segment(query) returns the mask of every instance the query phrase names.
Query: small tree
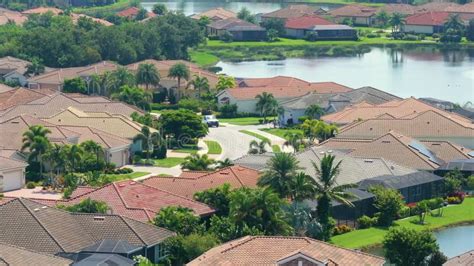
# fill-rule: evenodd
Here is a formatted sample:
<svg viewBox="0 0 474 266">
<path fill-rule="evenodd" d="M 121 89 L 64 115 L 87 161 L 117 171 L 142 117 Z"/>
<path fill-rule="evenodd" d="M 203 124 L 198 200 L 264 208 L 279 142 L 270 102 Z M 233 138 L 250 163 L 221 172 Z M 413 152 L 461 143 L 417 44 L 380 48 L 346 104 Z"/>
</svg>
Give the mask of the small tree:
<svg viewBox="0 0 474 266">
<path fill-rule="evenodd" d="M 251 14 L 249 10 L 245 7 L 244 7 L 237 13 L 237 17 L 242 20 L 244 20 L 251 23 L 255 24 L 256 23 L 256 19 L 254 15 Z"/>
<path fill-rule="evenodd" d="M 63 207 L 61 207 L 70 212 L 83 213 L 100 213 L 105 214 L 110 209 L 107 204 L 106 202 L 93 200 L 89 198 L 83 200 L 79 203 L 74 205 Z"/>
<path fill-rule="evenodd" d="M 165 228 L 183 235 L 188 235 L 199 231 L 200 218 L 193 213 L 190 209 L 182 207 L 174 206 L 170 206 L 161 209 L 154 219 L 154 223 L 156 226 Z"/>
<path fill-rule="evenodd" d="M 306 143 L 305 142 L 303 138 L 303 134 L 302 134 L 298 132 L 286 132 L 284 136 L 286 140 L 284 144 L 286 146 L 291 146 L 293 149 L 294 153 L 298 152 L 300 150 L 301 146 L 305 146 Z"/>
<path fill-rule="evenodd" d="M 248 153 L 251 154 L 263 154 L 267 152 L 266 147 L 271 145 L 270 141 L 268 139 L 264 139 L 259 142 L 255 140 L 252 140 L 249 145 L 249 149 Z"/>
<path fill-rule="evenodd" d="M 390 19 L 390 17 L 387 13 L 386 11 L 382 10 L 377 13 L 376 16 L 377 21 L 380 26 L 380 27 L 385 28 L 387 25 Z"/>
<path fill-rule="evenodd" d="M 83 78 L 77 77 L 78 78 L 66 79 L 64 82 L 63 88 L 63 92 L 70 93 L 76 93 L 87 94 L 88 92 L 87 84 Z"/>
<path fill-rule="evenodd" d="M 218 81 L 216 87 L 217 90 L 220 91 L 227 89 L 236 87 L 236 82 L 234 78 L 229 76 L 221 75 L 218 76 Z"/>
<path fill-rule="evenodd" d="M 400 32 L 405 24 L 406 22 L 403 14 L 397 13 L 393 13 L 389 19 L 388 22 L 389 24 L 392 28 L 392 32 Z"/>
<path fill-rule="evenodd" d="M 385 257 L 392 263 L 396 265 L 413 266 L 424 265 L 429 256 L 439 252 L 439 248 L 433 235 L 433 234 L 428 231 L 419 231 L 402 227 L 399 228 L 395 227 L 390 229 L 383 241 L 383 245 L 385 253 Z"/>
<path fill-rule="evenodd" d="M 283 36 L 285 33 L 285 21 L 281 19 L 275 18 L 269 18 L 271 19 L 267 19 L 261 23 L 262 25 L 267 31 L 272 30 L 276 30 L 277 34 L 277 36 Z"/>
<path fill-rule="evenodd" d="M 401 210 L 404 205 L 401 194 L 396 190 L 392 189 L 388 189 L 381 187 L 373 187 L 368 190 L 375 195 L 374 205 L 378 212 L 378 223 L 383 226 L 390 226 L 394 220 L 398 218 Z"/>
<path fill-rule="evenodd" d="M 292 194 L 289 187 L 292 177 L 295 176 L 300 168 L 298 161 L 292 154 L 288 153 L 277 153 L 267 162 L 266 169 L 258 181 L 258 186 L 268 186 L 271 188 L 283 198 L 289 198 Z"/>
<path fill-rule="evenodd" d="M 152 12 L 157 15 L 164 15 L 167 11 L 167 9 L 165 5 L 160 3 L 158 3 L 154 5 L 152 9 Z"/>
<path fill-rule="evenodd" d="M 419 219 L 419 224 L 424 224 L 426 213 L 430 211 L 430 209 L 429 204 L 427 200 L 423 200 L 419 202 L 418 202 L 415 207 L 414 209 L 414 213 L 418 215 Z"/>
<path fill-rule="evenodd" d="M 207 154 L 200 155 L 196 153 L 186 157 L 184 162 L 182 163 L 181 168 L 184 169 L 195 171 L 206 171 L 211 170 L 211 165 L 215 163 L 215 161 L 214 160 L 209 158 Z"/>
<path fill-rule="evenodd" d="M 195 193 L 194 198 L 196 200 L 211 206 L 217 210 L 216 215 L 227 216 L 229 211 L 229 203 L 230 199 L 229 198 L 231 191 L 230 184 L 227 183 L 223 185 L 215 188 L 211 188 L 206 190 Z"/>
<path fill-rule="evenodd" d="M 470 18 L 469 23 L 466 29 L 466 38 L 470 41 L 474 41 L 474 19 L 471 19 Z"/>
<path fill-rule="evenodd" d="M 267 39 L 270 43 L 271 42 L 279 41 L 278 35 L 278 31 L 274 29 L 271 29 L 267 31 Z"/>
</svg>

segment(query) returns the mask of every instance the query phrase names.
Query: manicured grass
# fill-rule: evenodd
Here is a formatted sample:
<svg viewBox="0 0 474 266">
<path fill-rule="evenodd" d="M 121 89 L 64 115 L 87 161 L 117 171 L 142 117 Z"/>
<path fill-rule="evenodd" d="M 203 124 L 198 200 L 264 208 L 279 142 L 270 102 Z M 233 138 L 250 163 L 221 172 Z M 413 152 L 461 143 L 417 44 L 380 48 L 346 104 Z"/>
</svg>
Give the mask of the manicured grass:
<svg viewBox="0 0 474 266">
<path fill-rule="evenodd" d="M 474 198 L 466 198 L 462 204 L 458 205 L 452 205 L 444 208 L 442 217 L 433 217 L 427 214 L 425 221 L 426 225 L 420 225 L 413 222 L 419 219 L 415 216 L 396 221 L 394 226 L 401 226 L 421 231 L 425 229 L 435 230 L 452 225 L 463 223 L 474 222 Z M 389 229 L 385 228 L 369 228 L 367 229 L 356 230 L 342 235 L 335 236 L 330 240 L 336 245 L 348 248 L 356 248 L 358 249 L 381 244 L 385 235 Z"/>
<path fill-rule="evenodd" d="M 277 153 L 281 152 L 281 150 L 280 146 L 276 145 L 273 145 L 271 146 L 272 150 L 273 153 Z"/>
<path fill-rule="evenodd" d="M 219 61 L 220 59 L 216 56 L 208 53 L 196 51 L 191 51 L 190 54 L 191 57 L 193 62 L 201 66 L 208 66 L 213 65 Z"/>
<path fill-rule="evenodd" d="M 254 132 L 253 132 L 246 130 L 239 130 L 239 132 L 252 136 L 262 141 L 265 140 L 269 142 L 270 143 L 271 143 L 270 139 L 267 138 L 261 135 Z"/>
<path fill-rule="evenodd" d="M 260 117 L 243 117 L 241 118 L 219 118 L 219 121 L 223 123 L 227 123 L 235 125 L 256 125 L 260 124 L 259 120 L 263 119 Z"/>
<path fill-rule="evenodd" d="M 110 178 L 112 182 L 123 180 L 133 179 L 136 178 L 150 174 L 149 172 L 132 172 L 134 173 L 126 174 L 107 174 L 106 177 Z"/>
<path fill-rule="evenodd" d="M 260 129 L 260 130 L 274 135 L 280 137 L 284 139 L 288 139 L 285 136 L 285 134 L 290 133 L 298 133 L 303 134 L 303 131 L 300 129 L 295 129 L 291 128 L 289 129 L 281 128 L 263 128 L 265 129 Z"/>
<path fill-rule="evenodd" d="M 73 8 L 73 12 L 76 13 L 84 13 L 101 12 L 116 11 L 124 9 L 130 6 L 130 0 L 117 0 L 114 4 L 102 6 L 85 7 L 81 7 Z"/>
<path fill-rule="evenodd" d="M 208 148 L 208 154 L 221 154 L 222 152 L 222 148 L 218 142 L 217 141 L 205 140 L 204 141 Z"/>
<path fill-rule="evenodd" d="M 185 153 L 196 154 L 198 150 L 198 146 L 196 145 L 185 145 L 181 148 L 172 150 L 175 152 L 181 153 Z"/>
<path fill-rule="evenodd" d="M 300 2 L 304 3 L 311 3 L 330 4 L 338 4 L 345 5 L 352 4 L 356 4 L 368 6 L 373 6 L 377 7 L 378 6 L 382 6 L 386 4 L 382 3 L 375 3 L 359 2 L 355 1 L 339 0 L 307 0 L 303 1 Z"/>
<path fill-rule="evenodd" d="M 169 168 L 176 166 L 184 162 L 185 159 L 183 158 L 178 158 L 171 157 L 163 159 L 158 159 L 154 160 L 154 166 L 160 167 Z"/>
</svg>

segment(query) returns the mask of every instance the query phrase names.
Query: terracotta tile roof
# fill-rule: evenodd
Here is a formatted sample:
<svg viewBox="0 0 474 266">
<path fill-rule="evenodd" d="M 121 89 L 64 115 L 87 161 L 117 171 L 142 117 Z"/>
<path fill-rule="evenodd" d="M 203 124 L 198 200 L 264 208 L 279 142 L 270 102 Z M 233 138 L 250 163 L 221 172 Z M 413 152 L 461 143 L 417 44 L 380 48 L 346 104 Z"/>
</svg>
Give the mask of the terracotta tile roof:
<svg viewBox="0 0 474 266">
<path fill-rule="evenodd" d="M 455 5 L 449 6 L 444 9 L 444 11 L 452 13 L 470 13 L 470 14 L 474 13 L 474 2 L 472 2 L 462 5 Z"/>
<path fill-rule="evenodd" d="M 7 92 L 0 93 L 0 110 L 4 110 L 12 107 L 18 105 L 26 104 L 45 97 L 52 95 L 52 93 L 49 89 L 33 90 L 24 88 L 20 88 L 15 89 L 6 91 Z"/>
<path fill-rule="evenodd" d="M 186 265 L 190 266 L 201 265 L 280 265 L 278 262 L 282 261 L 287 258 L 291 260 L 296 254 L 305 256 L 309 258 L 325 265 L 383 265 L 385 261 L 380 257 L 358 251 L 342 248 L 320 241 L 309 238 L 299 237 L 267 236 L 248 236 L 225 243 L 206 252 Z M 293 261 L 297 264 L 297 259 Z"/>
<path fill-rule="evenodd" d="M 211 9 L 201 13 L 193 15 L 191 18 L 198 20 L 202 17 L 207 17 L 213 21 L 220 20 L 237 17 L 237 14 L 233 12 L 220 7 L 212 9 Z"/>
<path fill-rule="evenodd" d="M 96 214 L 80 214 L 70 213 L 55 208 L 51 208 L 32 200 L 18 198 L 7 202 L 0 205 L 0 223 L 2 227 L 2 234 L 0 234 L 0 242 L 50 254 L 56 254 L 60 252 L 77 252 L 84 248 L 104 239 L 117 240 L 124 240 L 134 245 L 145 246 L 154 245 L 173 235 L 171 231 L 116 215 Z"/>
<path fill-rule="evenodd" d="M 307 83 L 303 86 L 276 86 L 254 87 L 242 87 L 224 90 L 227 92 L 234 98 L 243 100 L 254 99 L 258 95 L 267 92 L 273 94 L 277 98 L 291 98 L 295 97 L 302 96 L 311 92 L 320 93 L 334 93 L 351 91 L 352 89 L 337 83 L 331 82 L 320 82 L 316 83 Z"/>
<path fill-rule="evenodd" d="M 272 12 L 268 13 L 262 15 L 262 18 L 273 18 L 286 19 L 304 16 L 307 15 L 314 15 L 319 10 L 315 7 L 314 7 L 307 5 L 289 5 L 289 6 Z"/>
<path fill-rule="evenodd" d="M 109 184 L 96 189 L 89 189 L 85 187 L 81 187 L 79 192 L 75 192 L 73 197 L 67 200 L 44 202 L 46 204 L 52 206 L 57 204 L 70 205 L 74 205 L 87 198 L 106 202 L 113 211 L 113 213 L 139 221 L 145 222 L 152 221 L 161 208 L 172 206 L 181 206 L 191 209 L 197 215 L 203 216 L 211 214 L 215 211 L 207 205 L 178 195 L 160 188 L 153 187 L 146 184 L 129 180 Z"/>
<path fill-rule="evenodd" d="M 374 118 L 352 123 L 340 129 L 337 137 L 346 138 L 355 138 L 370 139 L 381 136 L 392 130 L 409 137 L 421 139 L 443 139 L 448 138 L 452 141 L 458 143 L 457 141 L 463 138 L 474 138 L 474 124 L 460 121 L 445 113 L 435 110 L 429 110 L 419 113 L 412 117 L 392 118 L 385 117 L 383 118 Z"/>
<path fill-rule="evenodd" d="M 3 260 L 8 265 L 15 265 L 19 266 L 24 265 L 37 265 L 60 266 L 66 266 L 71 265 L 72 261 L 68 259 L 57 256 L 49 255 L 51 254 L 42 253 L 6 244 L 0 243 L 0 260 Z"/>
<path fill-rule="evenodd" d="M 329 14 L 334 17 L 370 17 L 374 16 L 377 12 L 377 8 L 365 6 L 363 5 L 353 4 L 351 5 L 346 5 L 329 11 Z"/>
<path fill-rule="evenodd" d="M 404 136 L 391 130 L 390 132 L 378 138 L 372 140 L 356 139 L 332 138 L 320 144 L 326 148 L 348 150 L 350 155 L 358 157 L 380 157 L 394 162 L 400 165 L 421 170 L 433 170 L 444 164 L 445 162 L 457 159 L 467 159 L 471 157 L 468 154 L 471 150 L 454 145 L 446 141 L 428 141 L 424 142 L 415 140 L 409 137 Z"/>
<path fill-rule="evenodd" d="M 450 13 L 446 12 L 429 12 L 425 13 L 421 13 L 410 16 L 406 18 L 406 25 L 423 25 L 436 26 L 440 26 L 444 24 L 450 15 Z"/>
<path fill-rule="evenodd" d="M 304 16 L 295 18 L 291 18 L 287 20 L 286 19 L 285 28 L 296 29 L 308 29 L 312 28 L 317 25 L 332 25 L 336 23 L 334 23 L 325 19 L 315 15 L 310 15 L 312 16 Z"/>
<path fill-rule="evenodd" d="M 236 18 L 227 18 L 227 19 L 212 21 L 207 27 L 219 30 L 224 30 L 231 31 L 238 28 L 244 28 L 252 30 L 261 30 L 261 31 L 265 30 L 265 29 L 255 24 Z"/>
<path fill-rule="evenodd" d="M 463 123 L 470 123 L 470 120 L 454 113 L 448 113 L 424 102 L 413 98 L 408 98 L 401 100 L 395 100 L 372 106 L 351 106 L 347 107 L 341 111 L 323 116 L 321 119 L 327 122 L 339 124 L 346 124 L 360 120 L 365 120 L 379 117 L 383 115 L 387 115 L 395 118 L 399 118 L 411 115 L 416 115 L 422 112 L 430 110 L 436 111 L 451 117 Z"/>
<path fill-rule="evenodd" d="M 407 15 L 411 15 L 417 13 L 418 7 L 408 4 L 384 4 L 377 12 L 384 11 L 389 14 L 397 13 Z"/>
<path fill-rule="evenodd" d="M 453 8 L 458 8 L 463 6 L 453 2 L 428 2 L 428 3 L 417 6 L 417 12 L 420 13 L 428 12 L 433 11 L 435 12 L 446 11 Z"/>
<path fill-rule="evenodd" d="M 129 7 L 117 13 L 116 15 L 122 17 L 134 18 L 139 13 L 140 9 L 136 7 Z M 147 12 L 147 16 L 150 17 L 154 17 L 157 15 L 151 12 Z"/>
<path fill-rule="evenodd" d="M 16 89 L 14 88 L 0 83 L 0 94 L 2 94 L 2 93 L 10 91 Z"/>
<path fill-rule="evenodd" d="M 261 87 L 282 86 L 289 86 L 304 87 L 309 85 L 310 83 L 306 81 L 294 77 L 282 76 L 274 76 L 276 77 L 264 78 L 246 78 L 239 81 L 239 87 Z"/>
<path fill-rule="evenodd" d="M 104 131 L 100 130 L 87 126 L 61 126 L 61 128 L 75 132 L 79 133 L 78 144 L 86 141 L 91 140 L 97 143 L 106 149 L 123 147 L 131 145 L 132 141 L 128 139 L 122 138 L 116 135 L 111 134 Z"/>
<path fill-rule="evenodd" d="M 57 8 L 51 7 L 36 7 L 38 8 L 34 8 L 23 11 L 22 13 L 25 14 L 29 15 L 30 14 L 42 14 L 50 12 L 54 14 L 52 15 L 59 15 L 63 13 L 63 10 Z"/>
<path fill-rule="evenodd" d="M 474 265 L 474 250 L 471 250 L 462 254 L 449 259 L 447 259 L 449 260 L 442 265 L 444 266 L 449 266 L 468 265 Z"/>
<path fill-rule="evenodd" d="M 29 61 L 23 60 L 18 58 L 8 56 L 0 58 L 0 75 L 4 75 L 14 71 L 16 71 L 21 74 L 22 74 L 27 70 L 27 66 L 31 63 Z M 1 16 L 1 12 L 0 10 L 0 14 Z"/>
<path fill-rule="evenodd" d="M 233 188 L 246 187 L 256 187 L 259 176 L 259 172 L 249 168 L 237 165 L 232 166 L 212 172 L 205 173 L 199 172 L 193 172 L 189 173 L 185 172 L 179 177 L 151 177 L 143 181 L 144 184 L 171 192 L 187 198 L 192 199 L 195 193 L 204 190 L 217 187 L 226 183 L 230 184 Z"/>
<path fill-rule="evenodd" d="M 12 22 L 16 24 L 17 25 L 21 25 L 28 19 L 26 16 L 19 12 L 10 10 L 4 8 L 0 8 L 0 25 L 4 25 L 10 22 Z"/>
<path fill-rule="evenodd" d="M 90 19 L 95 22 L 101 24 L 105 26 L 110 26 L 114 25 L 114 24 L 106 20 L 89 16 L 84 14 L 81 14 L 71 13 L 71 17 L 73 21 L 73 22 L 77 24 L 78 20 L 82 17 Z"/>
</svg>

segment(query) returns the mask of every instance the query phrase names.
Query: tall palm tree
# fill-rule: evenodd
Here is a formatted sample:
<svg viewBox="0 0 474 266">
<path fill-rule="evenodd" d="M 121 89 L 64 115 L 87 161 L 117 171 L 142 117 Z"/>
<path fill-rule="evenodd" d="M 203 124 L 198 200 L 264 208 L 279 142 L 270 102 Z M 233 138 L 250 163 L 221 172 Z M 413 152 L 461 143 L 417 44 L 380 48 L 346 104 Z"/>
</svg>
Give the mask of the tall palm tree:
<svg viewBox="0 0 474 266">
<path fill-rule="evenodd" d="M 109 86 L 111 90 L 109 93 L 118 91 L 122 86 L 133 86 L 135 83 L 135 78 L 134 76 L 127 68 L 123 67 L 118 67 L 115 71 L 111 72 L 110 77 L 110 81 L 108 82 L 112 83 Z"/>
<path fill-rule="evenodd" d="M 67 164 L 69 169 L 69 171 L 73 172 L 77 170 L 78 166 L 81 161 L 83 153 L 83 149 L 78 145 L 75 144 L 70 146 L 65 146 L 65 156 L 67 160 Z"/>
<path fill-rule="evenodd" d="M 155 145 L 160 145 L 162 140 L 161 136 L 159 132 L 151 132 L 150 128 L 146 126 L 145 126 L 141 128 L 141 133 L 137 134 L 134 138 L 134 142 L 140 140 L 141 142 L 142 149 L 146 151 L 146 156 L 148 161 L 150 158 L 150 156 L 153 151 L 154 144 Z"/>
<path fill-rule="evenodd" d="M 348 206 L 353 206 L 352 202 L 348 199 L 355 197 L 346 191 L 346 189 L 357 187 L 355 184 L 351 184 L 337 185 L 337 178 L 340 172 L 341 160 L 335 165 L 335 156 L 326 154 L 322 159 L 319 166 L 314 162 L 311 162 L 316 172 L 315 183 L 314 181 L 317 203 L 318 203 L 317 210 L 318 219 L 323 227 L 322 239 L 327 240 L 330 238 L 332 229 L 329 222 L 330 214 L 331 201 L 336 201 Z"/>
<path fill-rule="evenodd" d="M 190 71 L 188 67 L 183 63 L 177 63 L 170 68 L 168 75 L 168 77 L 172 78 L 176 78 L 178 82 L 178 91 L 181 87 L 181 79 L 183 79 L 188 80 L 190 76 Z"/>
<path fill-rule="evenodd" d="M 217 161 L 217 162 L 218 167 L 216 168 L 224 168 L 229 167 L 234 165 L 234 164 L 229 158 L 225 158 L 227 159 Z"/>
<path fill-rule="evenodd" d="M 379 11 L 376 15 L 376 19 L 377 21 L 381 27 L 385 28 L 390 18 L 390 17 L 386 11 L 382 10 L 383 11 Z"/>
<path fill-rule="evenodd" d="M 267 169 L 263 174 L 258 181 L 258 186 L 268 186 L 271 188 L 283 198 L 287 198 L 291 196 L 289 185 L 290 181 L 297 173 L 300 168 L 297 160 L 292 154 L 288 153 L 277 153 L 268 161 L 266 169 Z"/>
<path fill-rule="evenodd" d="M 405 24 L 406 23 L 404 15 L 399 13 L 393 13 L 388 22 L 389 24 L 392 28 L 392 32 L 399 32 Z"/>
<path fill-rule="evenodd" d="M 100 160 L 101 156 L 104 156 L 105 153 L 103 148 L 97 143 L 91 140 L 89 140 L 80 144 L 80 145 L 86 152 L 95 154 L 96 158 L 96 164 L 98 167 Z"/>
<path fill-rule="evenodd" d="M 147 90 L 149 89 L 149 85 L 151 85 L 155 86 L 159 84 L 160 80 L 160 76 L 158 71 L 155 65 L 150 63 L 141 63 L 143 64 L 139 64 L 138 69 L 136 75 L 136 79 L 138 84 L 145 84 L 146 91 Z"/>
<path fill-rule="evenodd" d="M 60 174 L 65 165 L 65 156 L 63 148 L 59 145 L 55 143 L 42 155 L 42 160 L 48 163 L 48 164 L 50 168 L 50 182 L 53 186 L 54 190 L 57 186 L 58 182 L 57 183 L 57 178 Z"/>
<path fill-rule="evenodd" d="M 182 163 L 181 168 L 184 169 L 196 171 L 204 171 L 211 170 L 211 165 L 215 163 L 215 161 L 214 160 L 209 158 L 206 154 L 200 155 L 196 153 L 186 157 L 184 162 Z"/>
<path fill-rule="evenodd" d="M 319 119 L 325 113 L 323 108 L 316 104 L 311 104 L 305 111 L 305 115 L 313 119 Z"/>
<path fill-rule="evenodd" d="M 196 89 L 198 92 L 198 98 L 202 97 L 201 96 L 201 92 L 204 91 L 208 92 L 210 88 L 208 79 L 205 77 L 201 77 L 197 75 L 194 75 L 194 79 L 192 80 L 190 84 L 193 85 L 194 89 Z"/>
<path fill-rule="evenodd" d="M 295 153 L 299 151 L 301 146 L 305 146 L 306 144 L 305 142 L 302 134 L 298 132 L 286 132 L 284 136 L 286 140 L 284 145 L 293 147 Z"/>
<path fill-rule="evenodd" d="M 444 30 L 446 31 L 449 29 L 451 29 L 459 33 L 462 33 L 465 27 L 461 20 L 459 16 L 459 14 L 450 14 L 448 18 L 444 24 Z"/>
<path fill-rule="evenodd" d="M 226 89 L 233 88 L 236 86 L 236 82 L 234 78 L 223 75 L 219 75 L 218 77 L 218 81 L 216 85 L 216 89 L 219 91 L 225 90 Z"/>
<path fill-rule="evenodd" d="M 258 95 L 255 97 L 257 100 L 256 107 L 257 109 L 260 113 L 263 118 L 264 122 L 266 122 L 266 116 L 267 116 L 271 105 L 275 103 L 276 99 L 274 98 L 273 94 L 267 92 L 263 92 L 263 93 Z"/>
<path fill-rule="evenodd" d="M 29 126 L 29 129 L 23 133 L 23 137 L 22 142 L 23 144 L 21 148 L 22 151 L 28 150 L 28 161 L 30 162 L 34 161 L 39 163 L 41 176 L 43 171 L 42 155 L 46 153 L 50 146 L 50 142 L 46 136 L 52 132 L 50 130 L 40 125 Z"/>
<path fill-rule="evenodd" d="M 252 140 L 249 145 L 249 154 L 263 154 L 267 152 L 266 148 L 267 144 L 269 147 L 271 144 L 269 140 L 268 139 L 264 139 L 259 142 L 255 140 Z"/>
<path fill-rule="evenodd" d="M 315 188 L 314 179 L 308 175 L 303 172 L 300 172 L 295 175 L 291 177 L 288 184 L 290 193 L 290 198 L 292 201 L 296 201 L 300 202 L 307 199 L 311 199 L 315 197 Z"/>
</svg>

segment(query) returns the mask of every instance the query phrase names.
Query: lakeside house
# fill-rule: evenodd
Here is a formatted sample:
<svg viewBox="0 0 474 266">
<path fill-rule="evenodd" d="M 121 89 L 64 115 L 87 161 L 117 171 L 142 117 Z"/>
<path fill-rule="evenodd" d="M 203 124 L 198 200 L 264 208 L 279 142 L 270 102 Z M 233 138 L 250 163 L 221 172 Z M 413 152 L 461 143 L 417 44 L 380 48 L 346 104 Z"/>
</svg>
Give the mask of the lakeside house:
<svg viewBox="0 0 474 266">
<path fill-rule="evenodd" d="M 309 34 L 314 33 L 316 40 L 353 40 L 357 39 L 357 31 L 351 27 L 346 25 L 342 25 L 336 24 L 320 17 L 314 15 L 312 16 L 304 16 L 295 18 L 291 18 L 285 21 L 285 26 L 286 36 L 292 38 L 306 38 Z"/>
<path fill-rule="evenodd" d="M 120 251 L 108 250 L 106 246 L 102 249 L 94 249 L 94 245 L 106 243 L 113 247 L 112 243 L 124 244 L 134 247 L 133 256 L 140 255 L 144 256 L 154 263 L 164 258 L 163 247 L 162 243 L 169 237 L 175 236 L 175 233 L 165 229 L 118 215 L 112 214 L 71 213 L 44 205 L 31 200 L 22 198 L 4 199 L 0 202 L 0 223 L 2 227 L 2 234 L 0 234 L 0 243 L 11 245 L 34 251 L 65 258 L 75 261 L 89 256 L 85 254 L 93 255 L 97 253 L 121 255 Z"/>
<path fill-rule="evenodd" d="M 246 236 L 241 238 L 227 242 L 211 249 L 187 264 L 188 266 L 213 265 L 276 265 L 280 266 L 303 265 L 366 265 L 379 266 L 384 265 L 385 260 L 381 257 L 361 252 L 339 247 L 320 241 L 306 237 L 284 236 Z"/>
<path fill-rule="evenodd" d="M 266 39 L 266 32 L 265 28 L 255 24 L 236 18 L 229 18 L 227 19 L 219 20 L 211 22 L 207 27 L 207 31 L 210 36 L 222 37 L 224 34 L 229 33 L 232 35 L 232 41 L 261 41 Z"/>
<path fill-rule="evenodd" d="M 448 19 L 451 15 L 451 13 L 445 12 L 426 12 L 412 15 L 406 18 L 406 22 L 404 26 L 404 32 L 410 32 L 420 34 L 427 34 L 442 33 L 444 30 L 444 24 Z M 474 18 L 474 13 L 473 15 L 461 14 L 460 18 L 466 26 L 470 18 Z"/>
<path fill-rule="evenodd" d="M 367 6 L 355 4 L 345 5 L 341 7 L 331 10 L 327 13 L 338 23 L 341 23 L 348 20 L 352 21 L 353 25 L 362 26 L 371 26 L 375 24 L 376 20 L 375 16 L 378 11 L 378 9 L 374 7 Z"/>
<path fill-rule="evenodd" d="M 136 17 L 140 12 L 140 8 L 136 7 L 129 7 L 127 8 L 122 10 L 116 13 L 117 16 L 130 19 L 135 19 Z M 151 18 L 156 16 L 157 15 L 152 12 L 146 12 L 146 16 L 147 18 Z"/>
<path fill-rule="evenodd" d="M 233 12 L 220 7 L 216 7 L 218 8 L 211 9 L 201 13 L 197 14 L 191 16 L 192 19 L 198 20 L 204 17 L 208 18 L 212 21 L 216 21 L 223 20 L 231 18 L 236 18 L 237 14 Z"/>
<path fill-rule="evenodd" d="M 363 87 L 346 92 L 334 93 L 311 93 L 285 101 L 281 102 L 281 106 L 283 109 L 283 113 L 279 115 L 279 125 L 287 125 L 289 121 L 294 124 L 299 123 L 299 118 L 305 115 L 306 109 L 312 105 L 316 104 L 323 109 L 325 114 L 328 114 L 338 112 L 349 106 L 360 105 L 376 105 L 395 100 L 401 100 L 401 98 L 386 92 L 370 87 Z"/>
<path fill-rule="evenodd" d="M 325 11 L 310 5 L 290 5 L 286 7 L 275 11 L 264 14 L 261 15 L 261 19 L 263 23 L 267 20 L 272 19 L 278 19 L 286 21 L 289 19 L 303 17 L 303 16 L 307 16 L 320 15 L 325 13 Z"/>
</svg>

